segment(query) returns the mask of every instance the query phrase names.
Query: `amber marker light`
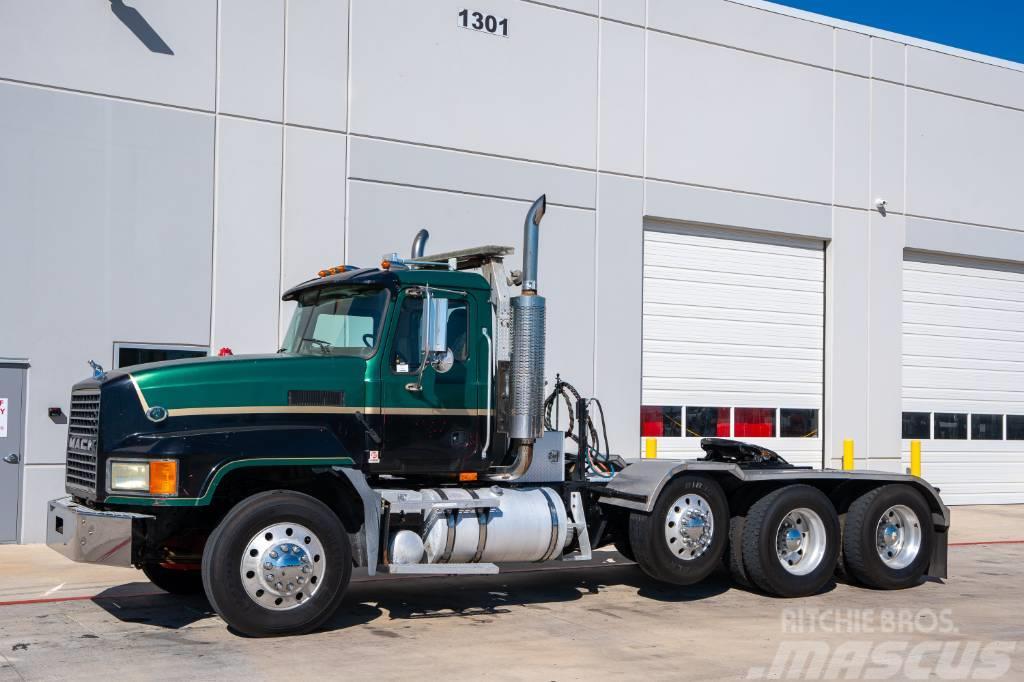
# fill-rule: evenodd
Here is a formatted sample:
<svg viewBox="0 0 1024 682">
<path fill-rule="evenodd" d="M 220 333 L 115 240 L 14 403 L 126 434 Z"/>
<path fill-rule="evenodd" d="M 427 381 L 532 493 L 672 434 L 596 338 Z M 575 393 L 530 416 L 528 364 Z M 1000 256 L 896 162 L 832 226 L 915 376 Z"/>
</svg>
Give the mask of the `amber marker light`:
<svg viewBox="0 0 1024 682">
<path fill-rule="evenodd" d="M 380 265 L 382 270 L 387 270 L 391 267 L 391 262 L 387 260 L 382 260 Z"/>
<path fill-rule="evenodd" d="M 477 472 L 459 472 L 459 481 L 462 482 L 476 481 L 478 478 Z"/>
<path fill-rule="evenodd" d="M 149 473 L 149 493 L 156 495 L 175 495 L 177 492 L 177 460 L 158 460 L 150 462 Z"/>
</svg>

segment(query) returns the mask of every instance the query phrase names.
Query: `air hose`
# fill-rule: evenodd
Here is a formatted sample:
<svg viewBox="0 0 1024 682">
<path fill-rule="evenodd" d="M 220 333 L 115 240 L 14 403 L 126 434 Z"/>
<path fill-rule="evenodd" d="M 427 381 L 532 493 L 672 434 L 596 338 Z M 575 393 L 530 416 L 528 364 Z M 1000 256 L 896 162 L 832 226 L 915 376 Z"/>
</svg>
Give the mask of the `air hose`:
<svg viewBox="0 0 1024 682">
<path fill-rule="evenodd" d="M 610 451 L 603 407 L 597 398 L 587 399 L 588 407 L 592 404 L 596 405 L 600 416 L 603 438 L 599 437 L 598 431 L 588 409 L 587 414 L 587 451 L 583 458 L 587 473 L 600 477 L 610 477 L 621 468 L 620 458 L 610 455 Z M 560 400 L 564 402 L 568 423 L 565 433 L 566 437 L 579 445 L 579 437 L 576 431 L 576 405 L 582 398 L 578 391 L 569 383 L 562 380 L 557 374 L 554 388 L 544 402 L 544 426 L 546 430 L 556 430 Z M 577 454 L 576 463 L 582 458 Z M 602 442 L 605 448 L 602 453 Z"/>
</svg>

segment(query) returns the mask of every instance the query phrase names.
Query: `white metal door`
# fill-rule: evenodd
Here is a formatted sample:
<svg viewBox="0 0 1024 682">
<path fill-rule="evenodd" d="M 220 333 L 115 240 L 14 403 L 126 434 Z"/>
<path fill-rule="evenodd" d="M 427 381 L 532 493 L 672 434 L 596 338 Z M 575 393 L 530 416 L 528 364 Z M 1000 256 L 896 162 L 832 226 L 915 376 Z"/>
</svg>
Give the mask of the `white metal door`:
<svg viewBox="0 0 1024 682">
<path fill-rule="evenodd" d="M 25 381 L 26 368 L 6 363 L 0 363 L 0 543 L 16 542 L 18 538 L 21 481 L 24 457 L 23 440 Z"/>
<path fill-rule="evenodd" d="M 922 476 L 941 489 L 945 502 L 953 504 L 1024 503 L 1024 267 L 948 256 L 907 253 L 904 264 L 903 319 L 903 457 L 908 458 L 910 440 L 922 440 Z"/>
<path fill-rule="evenodd" d="M 641 435 L 657 438 L 659 456 L 700 456 L 699 439 L 704 436 L 730 437 L 763 444 L 796 464 L 822 466 L 824 303 L 824 244 L 820 241 L 692 226 L 683 227 L 647 224 L 644 239 L 643 351 Z"/>
</svg>

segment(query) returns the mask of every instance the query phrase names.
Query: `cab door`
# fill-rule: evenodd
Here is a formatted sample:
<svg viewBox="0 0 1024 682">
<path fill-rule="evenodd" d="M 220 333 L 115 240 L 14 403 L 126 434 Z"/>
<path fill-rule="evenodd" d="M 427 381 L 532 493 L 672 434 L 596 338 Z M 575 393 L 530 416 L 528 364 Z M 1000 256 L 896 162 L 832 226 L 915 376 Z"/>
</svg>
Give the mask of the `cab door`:
<svg viewBox="0 0 1024 682">
<path fill-rule="evenodd" d="M 480 357 L 472 330 L 479 331 L 478 314 L 471 297 L 465 294 L 431 289 L 431 297 L 447 299 L 446 326 L 447 345 L 452 355 L 451 367 L 442 373 L 429 364 L 421 372 L 424 344 L 422 324 L 426 304 L 424 290 L 418 286 L 401 290 L 397 303 L 397 313 L 388 340 L 382 365 L 382 393 L 383 443 L 378 463 L 371 465 L 371 472 L 407 475 L 449 473 L 479 469 L 485 411 L 479 408 L 481 364 L 488 360 Z"/>
</svg>

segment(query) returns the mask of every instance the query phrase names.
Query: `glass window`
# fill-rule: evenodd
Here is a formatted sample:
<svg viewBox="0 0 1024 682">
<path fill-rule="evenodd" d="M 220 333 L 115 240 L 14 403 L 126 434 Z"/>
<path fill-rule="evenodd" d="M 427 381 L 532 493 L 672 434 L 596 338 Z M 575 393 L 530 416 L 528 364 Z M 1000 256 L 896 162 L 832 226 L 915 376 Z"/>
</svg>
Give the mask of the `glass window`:
<svg viewBox="0 0 1024 682">
<path fill-rule="evenodd" d="M 1024 440 L 1024 415 L 1006 415 L 1006 436 L 1007 440 Z"/>
<path fill-rule="evenodd" d="M 734 421 L 734 437 L 774 437 L 776 432 L 775 416 L 776 410 L 772 408 L 746 408 L 736 407 Z"/>
<path fill-rule="evenodd" d="M 1003 416 L 990 414 L 971 414 L 971 438 L 974 440 L 1002 440 L 1003 436 Z"/>
<path fill-rule="evenodd" d="M 818 409 L 811 409 L 780 408 L 780 437 L 811 438 L 818 438 Z"/>
<path fill-rule="evenodd" d="M 208 348 L 154 344 L 135 344 L 115 343 L 115 368 L 122 368 L 140 364 L 197 357 L 203 357 L 208 355 Z"/>
<path fill-rule="evenodd" d="M 306 355 L 353 355 L 370 358 L 376 347 L 388 302 L 388 291 L 382 287 L 350 286 L 314 290 L 301 297 L 280 351 Z"/>
<path fill-rule="evenodd" d="M 931 436 L 930 430 L 931 424 L 931 414 L 927 412 L 902 412 L 902 438 L 907 439 L 929 439 Z"/>
<path fill-rule="evenodd" d="M 641 406 L 641 436 L 646 437 L 678 437 L 682 435 L 682 407 L 662 406 Z"/>
<path fill-rule="evenodd" d="M 399 373 L 419 371 L 423 348 L 422 333 L 423 299 L 407 295 L 403 300 L 399 316 L 394 347 L 395 356 L 392 360 L 392 367 Z M 452 352 L 456 362 L 465 362 L 469 356 L 469 313 L 468 302 L 464 299 L 450 298 L 448 302 L 448 310 L 446 334 L 448 347 Z"/>
<path fill-rule="evenodd" d="M 934 422 L 935 439 L 967 439 L 967 415 L 958 413 L 935 413 L 934 417 L 935 423 Z"/>
<path fill-rule="evenodd" d="M 730 437 L 730 407 L 686 407 L 686 435 L 697 437 Z"/>
</svg>

